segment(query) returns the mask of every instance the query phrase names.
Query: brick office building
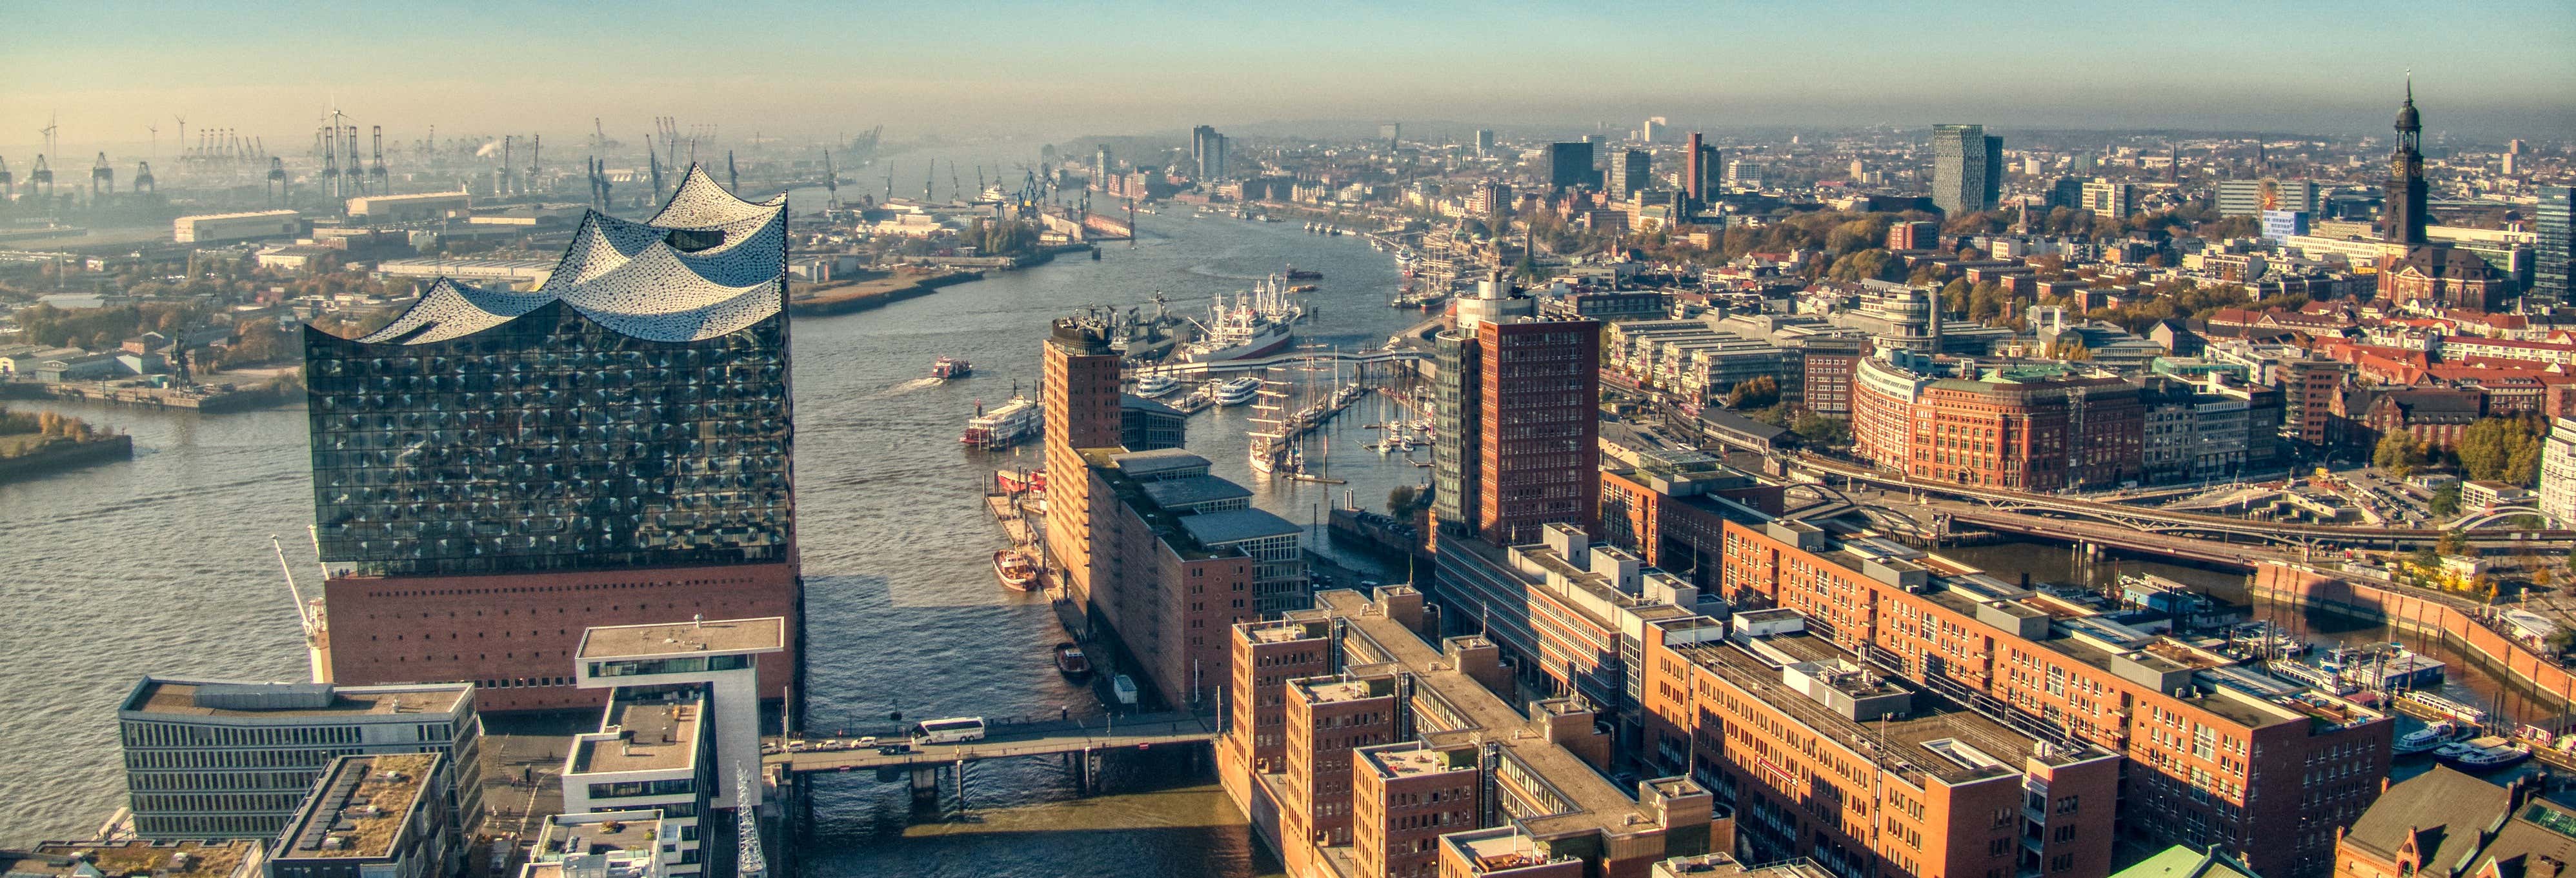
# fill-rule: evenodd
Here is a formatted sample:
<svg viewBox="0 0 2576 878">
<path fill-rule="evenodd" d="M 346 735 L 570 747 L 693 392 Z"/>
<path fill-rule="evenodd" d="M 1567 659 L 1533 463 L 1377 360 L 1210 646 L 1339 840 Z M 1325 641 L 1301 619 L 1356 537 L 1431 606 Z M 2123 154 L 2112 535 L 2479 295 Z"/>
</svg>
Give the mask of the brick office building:
<svg viewBox="0 0 2576 878">
<path fill-rule="evenodd" d="M 1852 394 L 1852 421 L 1856 453 L 1883 468 L 1926 479 L 2034 492 L 2112 484 L 2141 477 L 2144 417 L 2136 386 L 2116 377 L 2082 373 L 2058 365 L 2022 365 L 1979 371 L 1974 361 L 1922 356 L 1900 351 L 1859 361 Z"/>
<path fill-rule="evenodd" d="M 1863 664 L 1858 656 L 1809 631 L 1796 611 L 1777 609 L 1741 613 L 1729 639 L 1659 650 L 1650 660 L 1649 710 L 1658 764 L 1684 764 L 1737 813 L 1738 845 L 1758 862 L 1809 856 L 1838 874 L 1976 878 L 1999 874 L 2099 878 L 2110 873 L 2121 766 L 2115 753 L 2058 736 L 2038 737 Z"/>
<path fill-rule="evenodd" d="M 2063 737 L 2116 752 L 2128 758 L 2119 826 L 2152 845 L 2215 846 L 2245 858 L 2261 875 L 2285 877 L 2316 875 L 2330 859 L 2335 832 L 2371 803 L 2391 762 L 2392 724 L 2386 716 L 2321 692 L 2284 695 L 2231 682 L 2229 659 L 2086 614 L 2082 609 L 1881 540 L 1834 541 L 1811 527 L 1745 510 L 1727 523 L 1724 584 L 1739 606 L 1769 604 L 1806 614 L 1811 629 L 1878 669 L 1947 691 L 1971 692 Z"/>
</svg>

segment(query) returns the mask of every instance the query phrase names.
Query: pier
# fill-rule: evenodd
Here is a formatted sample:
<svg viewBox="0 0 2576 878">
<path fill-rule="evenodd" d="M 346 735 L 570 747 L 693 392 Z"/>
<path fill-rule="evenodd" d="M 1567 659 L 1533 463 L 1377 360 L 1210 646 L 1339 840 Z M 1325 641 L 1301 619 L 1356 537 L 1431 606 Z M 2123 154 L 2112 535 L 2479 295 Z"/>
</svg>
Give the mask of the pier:
<svg viewBox="0 0 2576 878">
<path fill-rule="evenodd" d="M 1301 366 L 1310 362 L 1319 364 L 1333 362 L 1358 365 L 1389 363 L 1413 364 L 1429 360 L 1427 353 L 1407 350 L 1375 350 L 1356 352 L 1304 353 L 1285 353 L 1265 357 L 1202 363 L 1185 362 L 1161 364 L 1143 367 L 1143 371 L 1175 377 L 1232 374 L 1276 367 Z"/>
</svg>

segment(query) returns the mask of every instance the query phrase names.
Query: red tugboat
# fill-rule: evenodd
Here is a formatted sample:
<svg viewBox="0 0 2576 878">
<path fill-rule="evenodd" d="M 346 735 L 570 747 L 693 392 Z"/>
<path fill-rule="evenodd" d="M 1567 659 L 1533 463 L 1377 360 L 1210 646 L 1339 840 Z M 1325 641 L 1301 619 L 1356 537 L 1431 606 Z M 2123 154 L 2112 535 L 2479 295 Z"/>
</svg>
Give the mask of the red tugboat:
<svg viewBox="0 0 2576 878">
<path fill-rule="evenodd" d="M 1091 667 L 1079 646 L 1072 642 L 1061 642 L 1054 647 L 1054 659 L 1060 674 L 1070 679 L 1080 679 L 1091 674 Z"/>
<path fill-rule="evenodd" d="M 946 356 L 941 356 L 935 360 L 931 372 L 931 377 L 943 381 L 970 377 L 972 373 L 972 366 L 967 360 Z"/>
</svg>

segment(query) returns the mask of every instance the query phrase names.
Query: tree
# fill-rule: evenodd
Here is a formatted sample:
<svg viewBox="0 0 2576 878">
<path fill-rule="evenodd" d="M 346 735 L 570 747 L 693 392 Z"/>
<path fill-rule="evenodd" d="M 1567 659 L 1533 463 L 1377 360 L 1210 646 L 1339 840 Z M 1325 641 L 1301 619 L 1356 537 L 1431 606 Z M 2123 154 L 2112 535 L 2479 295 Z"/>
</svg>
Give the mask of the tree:
<svg viewBox="0 0 2576 878">
<path fill-rule="evenodd" d="M 2393 431 L 2384 435 L 2373 449 L 2372 464 L 2402 479 L 2411 474 L 2413 469 L 2424 462 L 2423 454 L 2415 442 L 2406 433 Z"/>
<path fill-rule="evenodd" d="M 1390 489 L 1387 499 L 1387 508 L 1389 515 L 1398 518 L 1408 517 L 1417 499 L 1418 491 L 1413 485 L 1400 485 Z"/>
<path fill-rule="evenodd" d="M 2434 493 L 2429 503 L 2429 509 L 2434 515 L 2448 516 L 2459 512 L 2461 499 L 2459 485 L 2455 482 L 2446 485 Z"/>
<path fill-rule="evenodd" d="M 1871 279 L 1898 283 L 1906 279 L 1907 268 L 1902 260 L 1894 257 L 1885 249 L 1871 248 L 1848 253 L 1835 260 L 1824 275 L 1829 280 L 1852 282 Z"/>
<path fill-rule="evenodd" d="M 2500 481 L 2519 486 L 2529 486 L 2535 474 L 2547 425 L 2536 415 L 2486 417 L 2474 422 L 2464 430 L 2456 448 L 2456 453 L 2469 479 Z"/>
<path fill-rule="evenodd" d="M 1763 408 L 1778 404 L 1780 391 L 1777 380 L 1769 376 L 1761 376 L 1735 384 L 1723 398 L 1727 408 L 1739 410 Z"/>
<path fill-rule="evenodd" d="M 2436 551 L 2441 555 L 2448 556 L 2454 556 L 2464 554 L 2467 548 L 2467 542 L 2464 534 L 2456 529 L 2444 533 L 2437 541 Z"/>
<path fill-rule="evenodd" d="M 1810 443 L 1827 446 L 1841 445 L 1849 441 L 1850 433 L 1848 422 L 1843 419 L 1826 416 L 1809 411 L 1802 411 L 1790 423 L 1791 431 Z"/>
</svg>

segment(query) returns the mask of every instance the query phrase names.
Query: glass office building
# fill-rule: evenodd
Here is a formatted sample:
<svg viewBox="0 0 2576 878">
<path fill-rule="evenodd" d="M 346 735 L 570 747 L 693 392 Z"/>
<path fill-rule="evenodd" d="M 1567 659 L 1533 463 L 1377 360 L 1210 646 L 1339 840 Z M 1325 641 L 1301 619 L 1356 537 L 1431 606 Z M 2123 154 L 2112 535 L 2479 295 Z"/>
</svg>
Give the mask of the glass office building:
<svg viewBox="0 0 2576 878">
<path fill-rule="evenodd" d="M 717 565 L 791 560 L 792 518 L 788 318 L 783 309 L 784 205 L 742 203 L 695 171 L 669 206 L 646 224 L 590 214 L 551 278 L 533 292 L 478 288 L 442 280 L 391 325 L 360 339 L 344 339 L 307 328 L 307 376 L 318 536 L 324 560 L 381 576 L 487 574 L 615 567 Z"/>
</svg>

